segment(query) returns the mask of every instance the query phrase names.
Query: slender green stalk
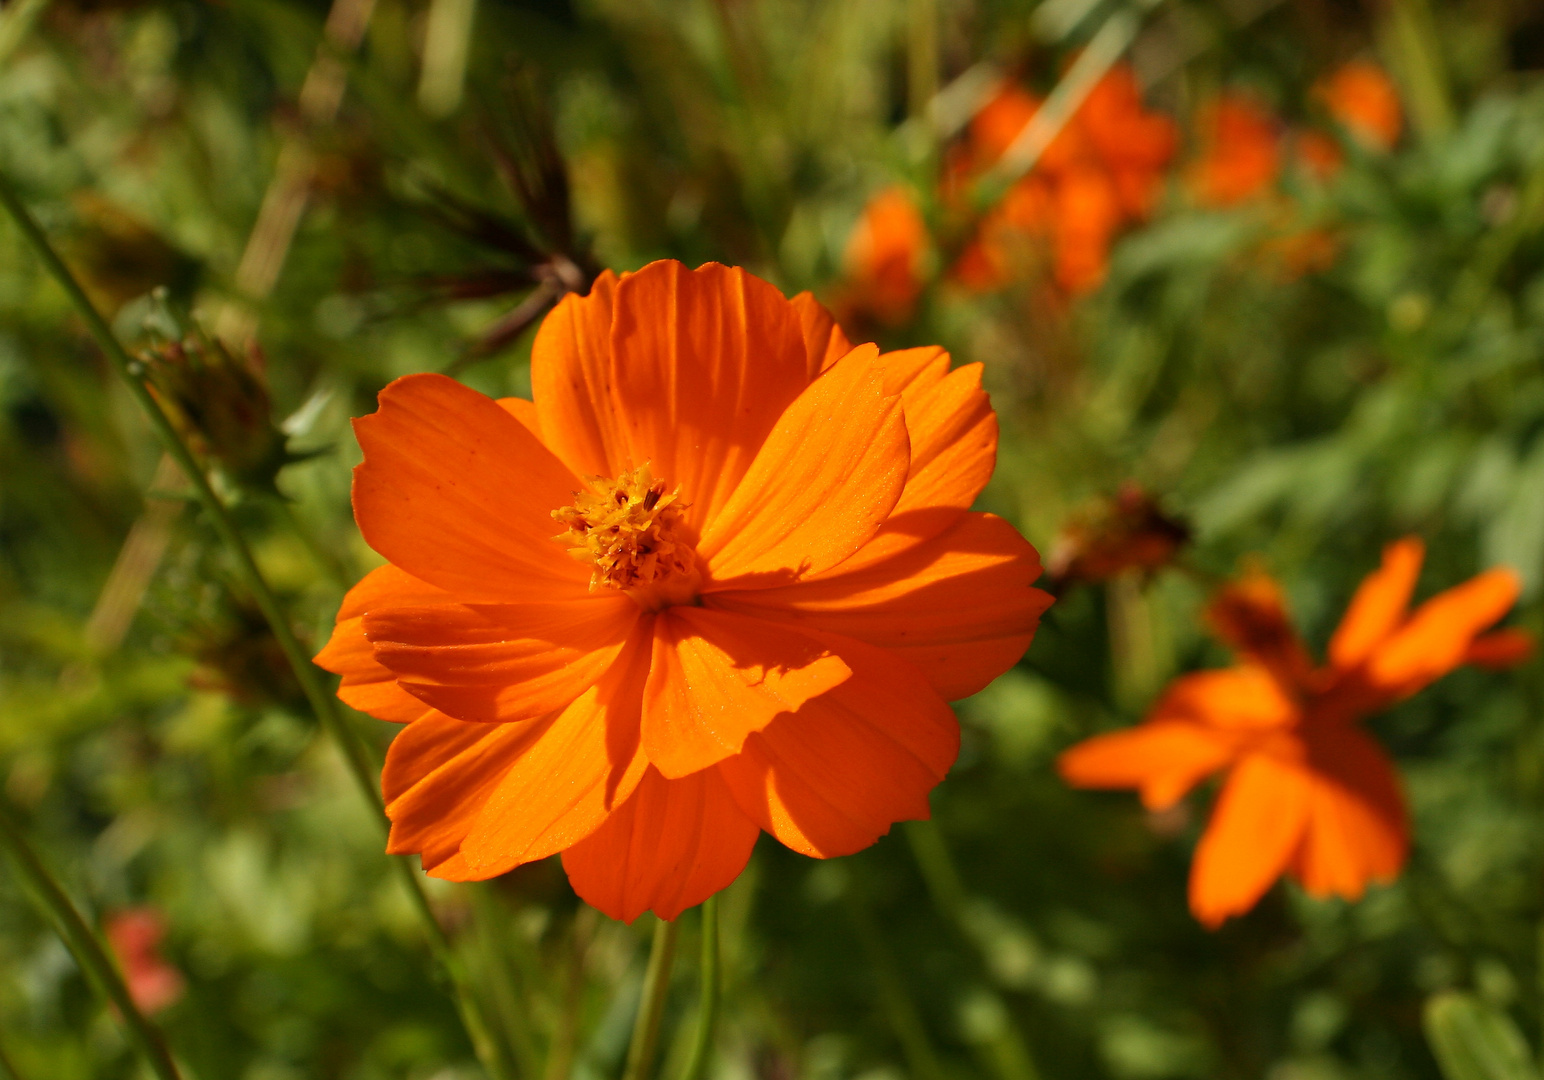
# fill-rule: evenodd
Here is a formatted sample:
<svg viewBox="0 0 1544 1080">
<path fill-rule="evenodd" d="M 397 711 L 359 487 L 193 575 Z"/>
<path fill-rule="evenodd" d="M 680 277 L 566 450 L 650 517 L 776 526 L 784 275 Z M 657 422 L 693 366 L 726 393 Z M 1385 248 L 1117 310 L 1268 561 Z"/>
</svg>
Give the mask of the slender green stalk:
<svg viewBox="0 0 1544 1080">
<path fill-rule="evenodd" d="M 104 947 L 26 839 L 20 827 L 4 806 L 0 806 L 0 843 L 10 856 L 39 909 L 51 922 L 87 976 L 116 1008 L 127 1034 L 159 1080 L 180 1080 L 180 1075 L 160 1031 L 141 1012 Z M 8 1070 L 15 1075 L 15 1069 L 7 1062 Z"/>
<path fill-rule="evenodd" d="M 667 999 L 679 927 L 678 922 L 657 920 L 641 997 L 622 1080 L 647 1080 L 652 1074 L 653 1061 L 658 1047 L 660 1027 Z"/>
<path fill-rule="evenodd" d="M 0 172 L 0 200 L 41 261 L 74 304 L 92 334 L 146 414 L 166 450 L 192 483 L 195 495 L 237 563 L 238 573 L 258 604 L 323 729 L 334 739 L 363 798 L 376 810 L 380 824 L 385 827 L 384 805 L 365 743 L 348 722 L 294 632 L 276 596 L 262 574 L 231 513 L 210 484 L 210 480 L 142 380 L 142 363 L 133 359 L 108 326 L 15 191 L 8 177 Z M 497 1080 L 508 1080 L 518 1075 L 506 1056 L 498 1053 L 462 963 L 455 957 L 449 937 L 434 913 L 416 871 L 406 857 L 392 859 L 428 933 L 431 946 L 453 982 L 462 1018 L 480 1058 Z"/>
<path fill-rule="evenodd" d="M 711 1056 L 721 993 L 721 977 L 719 955 L 719 935 L 718 898 L 716 894 L 704 901 L 700 908 L 701 917 L 700 998 L 697 1025 L 687 1063 L 681 1075 L 681 1080 L 701 1080 Z"/>
<path fill-rule="evenodd" d="M 897 969 L 891 952 L 875 923 L 858 884 L 852 882 L 847 889 L 849 910 L 861 945 L 868 958 L 869 966 L 877 985 L 881 1005 L 906 1058 L 912 1075 L 918 1080 L 943 1080 L 944 1074 L 935 1051 L 926 1033 L 920 1014 Z"/>
</svg>

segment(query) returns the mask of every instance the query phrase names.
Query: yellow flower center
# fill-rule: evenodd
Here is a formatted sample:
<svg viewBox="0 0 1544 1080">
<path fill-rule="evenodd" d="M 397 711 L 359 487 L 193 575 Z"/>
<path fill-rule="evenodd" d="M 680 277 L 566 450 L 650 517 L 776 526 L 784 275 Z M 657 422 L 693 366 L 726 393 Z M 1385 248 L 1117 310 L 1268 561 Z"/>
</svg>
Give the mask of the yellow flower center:
<svg viewBox="0 0 1544 1080">
<path fill-rule="evenodd" d="M 659 610 L 670 605 L 694 601 L 701 579 L 694 549 L 688 534 L 678 490 L 667 492 L 666 482 L 653 477 L 648 463 L 611 480 L 601 477 L 586 477 L 587 489 L 575 493 L 575 502 L 552 512 L 553 518 L 568 529 L 553 539 L 565 544 L 572 556 L 592 567 L 590 590 L 607 587 L 625 592 L 647 610 Z"/>
</svg>

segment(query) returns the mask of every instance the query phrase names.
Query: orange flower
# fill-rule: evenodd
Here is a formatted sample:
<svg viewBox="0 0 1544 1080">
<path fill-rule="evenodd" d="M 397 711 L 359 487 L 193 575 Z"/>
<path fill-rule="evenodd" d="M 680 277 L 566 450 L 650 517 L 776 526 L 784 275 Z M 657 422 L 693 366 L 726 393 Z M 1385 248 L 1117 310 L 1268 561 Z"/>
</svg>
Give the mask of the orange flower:
<svg viewBox="0 0 1544 1080">
<path fill-rule="evenodd" d="M 1260 195 L 1276 181 L 1281 166 L 1278 133 L 1273 117 L 1251 98 L 1229 92 L 1204 106 L 1199 114 L 1200 159 L 1191 167 L 1190 184 L 1197 200 L 1204 205 L 1227 207 Z"/>
<path fill-rule="evenodd" d="M 364 457 L 354 476 L 354 512 L 365 539 L 390 561 L 350 591 L 319 664 L 343 676 L 339 696 L 358 709 L 407 726 L 391 745 L 383 777 L 394 853 L 419 852 L 433 877 L 483 880 L 559 851 L 578 895 L 608 914 L 630 921 L 647 909 L 670 919 L 736 879 L 761 829 L 811 857 L 844 855 L 869 845 L 896 821 L 928 816 L 928 794 L 954 762 L 959 729 L 946 702 L 978 691 L 1021 656 L 1050 597 L 1030 586 L 1041 570 L 1036 552 L 1004 520 L 967 510 L 992 472 L 998 429 L 975 364 L 951 372 L 943 350 L 852 348 L 827 312 L 806 294 L 791 300 L 740 269 L 657 262 L 634 274 L 602 274 L 587 297 L 568 296 L 545 320 L 532 351 L 533 400 L 491 400 L 441 375 L 409 375 L 384 389 L 377 412 L 355 422 Z"/>
<path fill-rule="evenodd" d="M 1088 739 L 1063 753 L 1058 765 L 1065 780 L 1078 787 L 1137 788 L 1146 807 L 1157 811 L 1173 806 L 1199 781 L 1220 769 L 1229 772 L 1191 866 L 1190 903 L 1194 915 L 1210 928 L 1250 909 L 1278 877 L 1289 872 L 1313 895 L 1358 898 L 1369 881 L 1391 881 L 1401 870 L 1408 848 L 1410 824 L 1397 777 L 1384 751 L 1358 726 L 1358 720 L 1403 699 L 1465 662 L 1514 663 L 1527 653 L 1516 630 L 1482 634 L 1509 610 L 1519 593 L 1519 577 L 1506 568 L 1488 571 L 1407 611 L 1424 554 L 1421 541 L 1409 537 L 1386 547 L 1381 568 L 1363 582 L 1329 644 L 1329 664 L 1316 668 L 1290 625 L 1278 586 L 1258 572 L 1223 590 L 1207 611 L 1214 630 L 1239 655 L 1239 666 L 1183 676 L 1173 683 L 1141 726 Z"/>
<path fill-rule="evenodd" d="M 1034 170 L 1011 188 L 999 206 L 981 222 L 977 237 L 968 245 L 953 273 L 968 288 L 987 290 L 1004 285 L 1021 259 L 1015 257 L 1027 238 L 1048 238 L 1054 253 L 1051 262 L 1056 282 L 1073 296 L 1095 289 L 1104 279 L 1110 246 L 1123 225 L 1147 217 L 1163 184 L 1163 171 L 1174 152 L 1178 134 L 1170 118 L 1144 110 L 1132 69 L 1121 64 L 1104 77 L 1042 155 Z M 1041 106 L 1039 100 L 1016 86 L 1007 85 L 973 118 L 965 146 L 955 154 L 946 189 L 960 188 L 971 174 L 990 168 L 1017 138 Z"/>
<path fill-rule="evenodd" d="M 839 305 L 851 311 L 858 321 L 868 316 L 890 326 L 909 322 L 923 286 L 924 262 L 930 242 L 926 224 L 910 194 L 904 188 L 894 187 L 884 190 L 870 200 L 849 238 L 845 254 L 847 286 Z"/>
<path fill-rule="evenodd" d="M 1345 127 L 1350 134 L 1368 148 L 1381 151 L 1391 150 L 1402 132 L 1403 115 L 1397 89 L 1390 78 L 1378 65 L 1365 61 L 1354 61 L 1344 65 L 1314 89 L 1315 93 L 1324 103 L 1333 118 Z"/>
</svg>

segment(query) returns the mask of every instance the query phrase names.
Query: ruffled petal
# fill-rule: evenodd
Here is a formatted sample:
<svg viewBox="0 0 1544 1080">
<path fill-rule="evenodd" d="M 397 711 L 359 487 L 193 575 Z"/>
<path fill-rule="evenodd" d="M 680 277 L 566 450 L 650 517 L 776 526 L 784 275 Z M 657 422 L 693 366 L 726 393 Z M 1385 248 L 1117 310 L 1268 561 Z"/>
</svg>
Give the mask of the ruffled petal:
<svg viewBox="0 0 1544 1080">
<path fill-rule="evenodd" d="M 1293 871 L 1308 892 L 1318 897 L 1336 895 L 1353 900 L 1360 898 L 1369 882 L 1391 882 L 1400 872 L 1408 852 L 1410 831 L 1408 815 L 1396 773 L 1384 751 L 1369 737 L 1356 729 L 1337 724 L 1328 726 L 1309 737 L 1309 764 L 1313 771 L 1308 826 L 1294 861 Z"/>
<path fill-rule="evenodd" d="M 1480 633 L 1500 620 L 1513 606 L 1521 590 L 1521 581 L 1517 573 L 1505 567 L 1485 572 L 1466 582 L 1439 594 L 1418 607 L 1407 622 L 1373 651 L 1363 668 L 1369 685 L 1395 700 L 1408 696 L 1456 668 L 1462 661 L 1471 643 Z"/>
<path fill-rule="evenodd" d="M 563 853 L 563 863 L 572 887 L 584 901 L 613 918 L 630 923 L 647 910 L 668 921 L 730 885 L 745 868 L 760 830 L 740 811 L 717 770 L 711 769 L 671 781 L 654 769 L 649 769 L 629 800 L 609 816 L 601 827 Z"/>
<path fill-rule="evenodd" d="M 873 346 L 862 346 L 820 377 L 786 410 L 723 510 L 712 519 L 697 548 L 712 577 L 707 589 L 775 585 L 815 574 L 841 562 L 868 541 L 892 510 L 901 493 L 909 463 L 909 443 L 899 399 L 884 392 L 884 374 Z"/>
<path fill-rule="evenodd" d="M 798 852 L 820 858 L 849 854 L 869 846 L 895 822 L 929 817 L 928 793 L 944 778 L 959 752 L 959 727 L 953 713 L 916 670 L 880 649 L 832 635 L 819 638 L 843 659 L 853 671 L 850 679 L 806 704 L 796 713 L 782 715 L 746 739 L 742 752 L 721 762 L 719 768 L 741 808 L 764 829 Z"/>
<path fill-rule="evenodd" d="M 1381 568 L 1366 577 L 1356 592 L 1329 644 L 1328 657 L 1334 667 L 1344 670 L 1355 667 L 1368 657 L 1376 647 L 1393 633 L 1404 620 L 1424 558 L 1424 545 L 1419 538 L 1408 537 L 1389 544 L 1384 548 Z"/>
<path fill-rule="evenodd" d="M 942 506 L 967 511 L 988 482 L 995 467 L 999 425 L 988 398 L 981 388 L 982 364 L 969 364 L 951 371 L 949 354 L 936 346 L 881 354 L 880 360 L 886 371 L 886 392 L 901 395 L 912 454 L 905 489 L 893 512 L 897 513 Z"/>
<path fill-rule="evenodd" d="M 1309 822 L 1311 779 L 1303 766 L 1266 754 L 1250 754 L 1234 768 L 1223 787 L 1195 854 L 1190 877 L 1190 907 L 1197 920 L 1214 929 L 1229 917 L 1248 912 L 1292 862 Z"/>
<path fill-rule="evenodd" d="M 691 526 L 702 530 L 731 496 L 783 412 L 808 384 L 806 345 L 796 311 L 776 288 L 738 269 L 710 263 L 693 272 L 673 261 L 660 261 L 622 278 L 617 288 L 611 341 L 613 405 L 631 452 L 626 468 L 651 463 L 653 475 L 681 488 Z"/>
<path fill-rule="evenodd" d="M 831 312 L 807 291 L 793 297 L 790 301 L 799 320 L 805 341 L 808 364 L 806 377 L 810 380 L 845 356 L 853 347 Z"/>
<path fill-rule="evenodd" d="M 532 345 L 531 380 L 534 401 L 544 442 L 576 475 L 614 478 L 630 467 L 628 446 L 617 416 L 611 370 L 611 331 L 618 278 L 609 269 L 597 277 L 586 297 L 570 293 L 545 316 Z"/>
<path fill-rule="evenodd" d="M 521 756 L 512 762 L 476 817 L 460 848 L 470 871 L 483 878 L 501 874 L 515 866 L 559 852 L 588 836 L 631 795 L 649 765 L 640 748 L 641 699 L 649 668 L 652 627 L 645 620 L 636 627 L 623 653 L 604 677 L 553 720 Z"/>
<path fill-rule="evenodd" d="M 1175 804 L 1200 781 L 1229 764 L 1236 755 L 1236 741 L 1204 725 L 1185 721 L 1155 720 L 1125 730 L 1094 736 L 1077 744 L 1060 754 L 1057 763 L 1058 772 L 1069 785 L 1082 788 L 1138 789 L 1144 806 L 1151 810 L 1163 810 Z"/>
<path fill-rule="evenodd" d="M 945 700 L 958 700 L 977 692 L 1020 659 L 1052 597 L 1030 586 L 1042 572 L 1037 552 L 1009 524 L 991 515 L 970 512 L 934 538 L 913 544 L 887 559 L 850 570 L 851 559 L 824 574 L 786 586 L 710 593 L 703 598 L 706 606 L 830 631 L 888 649 L 920 670 Z"/>
<path fill-rule="evenodd" d="M 314 659 L 319 666 L 342 677 L 337 695 L 349 706 L 384 721 L 409 724 L 434 710 L 399 686 L 393 673 L 378 661 L 364 630 L 363 618 L 367 611 L 383 605 L 433 603 L 448 600 L 447 592 L 410 576 L 390 564 L 372 570 L 345 595 L 330 641 Z"/>
<path fill-rule="evenodd" d="M 392 854 L 419 853 L 426 870 L 431 871 L 457 854 L 479 811 L 510 767 L 539 740 L 547 726 L 546 722 L 500 725 L 471 724 L 435 713 L 408 726 L 391 744 L 383 774 L 383 788 L 388 799 L 387 813 L 392 823 L 387 849 Z"/>
<path fill-rule="evenodd" d="M 401 688 L 433 707 L 461 720 L 504 723 L 534 719 L 566 708 L 610 667 L 642 613 L 626 596 L 610 595 L 571 601 L 517 605 L 465 605 L 452 602 L 374 609 L 364 616 L 364 627 L 379 662 L 394 673 Z"/>
<path fill-rule="evenodd" d="M 652 662 L 644 695 L 642 729 L 643 746 L 651 762 L 668 778 L 678 778 L 706 768 L 740 751 L 748 734 L 766 727 L 780 713 L 791 712 L 845 680 L 851 674 L 847 664 L 822 644 L 805 635 L 740 615 L 677 605 L 656 617 Z"/>
<path fill-rule="evenodd" d="M 353 422 L 366 459 L 354 471 L 353 504 L 360 531 L 373 548 L 411 575 L 466 599 L 487 602 L 522 602 L 585 595 L 589 576 L 552 538 L 556 530 L 550 512 L 570 502 L 580 482 L 527 428 L 492 400 L 442 375 L 422 374 L 400 378 L 381 391 L 379 411 Z"/>
</svg>

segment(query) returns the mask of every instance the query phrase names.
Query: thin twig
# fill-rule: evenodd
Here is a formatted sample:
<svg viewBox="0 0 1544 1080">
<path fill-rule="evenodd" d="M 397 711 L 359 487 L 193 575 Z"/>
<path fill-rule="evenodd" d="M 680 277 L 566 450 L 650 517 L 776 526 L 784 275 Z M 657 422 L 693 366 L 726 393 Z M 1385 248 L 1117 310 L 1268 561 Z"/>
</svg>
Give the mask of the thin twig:
<svg viewBox="0 0 1544 1080">
<path fill-rule="evenodd" d="M 0 845 L 6 849 L 42 913 L 50 920 L 82 970 L 116 1009 L 127 1033 L 159 1080 L 182 1080 L 161 1032 L 140 1010 L 103 945 L 26 839 L 19 825 L 4 805 L 0 805 Z"/>
<path fill-rule="evenodd" d="M 650 1077 L 659 1039 L 659 1031 L 667 999 L 679 927 L 678 922 L 660 919 L 656 924 L 641 997 L 622 1080 L 646 1080 Z"/>
</svg>

